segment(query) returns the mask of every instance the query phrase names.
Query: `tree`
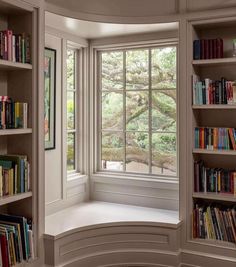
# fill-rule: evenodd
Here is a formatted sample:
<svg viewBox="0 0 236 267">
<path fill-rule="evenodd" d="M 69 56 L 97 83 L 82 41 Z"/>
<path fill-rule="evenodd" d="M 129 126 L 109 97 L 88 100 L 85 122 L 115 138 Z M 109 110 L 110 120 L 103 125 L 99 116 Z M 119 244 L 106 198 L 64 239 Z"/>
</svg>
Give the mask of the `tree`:
<svg viewBox="0 0 236 267">
<path fill-rule="evenodd" d="M 165 48 L 151 49 L 151 77 L 149 77 L 149 50 L 129 50 L 126 54 L 126 70 L 124 76 L 123 63 L 123 52 L 108 52 L 102 54 L 102 129 L 104 130 L 102 136 L 102 161 L 122 162 L 124 158 L 124 147 L 126 147 L 126 163 L 133 162 L 148 164 L 149 156 L 149 146 L 152 145 L 152 165 L 162 169 L 163 168 L 173 172 L 176 171 L 176 92 L 176 47 L 169 47 Z M 153 131 L 151 143 L 147 133 L 149 124 L 149 104 L 150 100 L 152 108 L 152 127 Z M 124 143 L 124 134 L 120 134 L 123 130 L 123 121 L 124 107 L 126 115 L 126 130 L 131 132 L 126 133 L 126 146 Z M 125 103 L 123 96 L 124 83 L 128 90 L 125 95 Z M 149 93 L 150 79 L 153 90 L 151 96 Z M 161 133 L 155 133 L 156 130 Z"/>
</svg>

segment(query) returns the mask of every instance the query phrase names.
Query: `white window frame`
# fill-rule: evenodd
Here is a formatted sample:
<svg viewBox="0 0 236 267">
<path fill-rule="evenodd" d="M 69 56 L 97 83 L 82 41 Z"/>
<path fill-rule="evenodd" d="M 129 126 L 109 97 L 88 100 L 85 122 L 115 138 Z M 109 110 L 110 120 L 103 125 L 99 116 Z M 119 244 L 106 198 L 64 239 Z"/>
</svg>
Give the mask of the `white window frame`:
<svg viewBox="0 0 236 267">
<path fill-rule="evenodd" d="M 87 154 L 85 153 L 86 143 L 84 136 L 84 132 L 87 128 L 85 125 L 85 121 L 84 116 L 86 115 L 86 111 L 87 105 L 84 100 L 85 95 L 86 83 L 87 64 L 86 60 L 87 54 L 87 48 L 70 41 L 66 41 L 64 45 L 64 85 L 63 110 L 63 117 L 64 147 L 63 151 L 64 163 L 64 171 L 65 183 L 73 182 L 81 178 L 85 178 L 87 171 L 87 166 L 85 158 L 86 158 Z M 67 170 L 67 135 L 68 131 L 67 126 L 67 70 L 67 49 L 70 49 L 76 51 L 75 58 L 75 97 L 75 130 L 69 130 L 69 132 L 75 132 L 75 169 L 70 171 Z"/>
<path fill-rule="evenodd" d="M 91 48 L 91 54 L 93 55 L 93 59 L 91 63 L 93 64 L 93 83 L 92 87 L 93 101 L 94 105 L 92 122 L 91 127 L 93 130 L 93 147 L 92 151 L 93 156 L 92 169 L 92 176 L 97 176 L 119 178 L 134 178 L 147 180 L 151 179 L 156 181 L 165 182 L 169 181 L 178 182 L 179 180 L 179 114 L 179 109 L 178 105 L 179 101 L 178 78 L 178 40 L 174 38 L 172 39 L 153 42 L 141 42 L 129 44 L 111 45 L 95 46 Z M 176 46 L 176 75 L 177 79 L 176 84 L 176 110 L 177 118 L 176 135 L 177 139 L 176 144 L 176 150 L 177 172 L 176 176 L 172 176 L 157 174 L 150 174 L 118 171 L 104 170 L 100 170 L 101 158 L 101 147 L 100 132 L 101 114 L 100 91 L 100 70 L 101 62 L 98 62 L 102 59 L 99 54 L 102 52 L 115 51 L 122 51 L 128 49 L 156 48 L 161 47 L 166 47 L 169 46 Z"/>
</svg>

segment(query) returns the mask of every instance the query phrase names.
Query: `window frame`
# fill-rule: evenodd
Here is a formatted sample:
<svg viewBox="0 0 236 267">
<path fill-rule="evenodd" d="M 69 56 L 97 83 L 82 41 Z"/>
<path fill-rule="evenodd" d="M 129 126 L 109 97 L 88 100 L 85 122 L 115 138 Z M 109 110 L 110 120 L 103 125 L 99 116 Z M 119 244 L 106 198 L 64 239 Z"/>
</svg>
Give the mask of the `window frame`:
<svg viewBox="0 0 236 267">
<path fill-rule="evenodd" d="M 95 67 L 94 68 L 94 76 L 95 81 L 94 90 L 94 96 L 96 104 L 95 107 L 95 123 L 94 127 L 95 131 L 94 142 L 94 157 L 93 174 L 116 177 L 121 178 L 128 178 L 149 179 L 163 181 L 179 181 L 179 104 L 179 94 L 178 63 L 178 50 L 179 52 L 178 44 L 178 40 L 174 38 L 175 39 L 169 40 L 165 40 L 153 42 L 142 42 L 130 44 L 114 45 L 108 46 L 94 47 L 93 50 L 95 59 L 94 60 Z M 101 56 L 102 52 L 114 52 L 131 50 L 146 49 L 151 53 L 151 49 L 156 48 L 169 47 L 167 46 L 172 46 L 176 47 L 176 86 L 174 90 L 176 91 L 176 162 L 177 168 L 176 175 L 172 176 L 171 175 L 159 174 L 141 173 L 129 172 L 124 170 L 120 171 L 112 170 L 105 170 L 100 168 L 101 162 L 101 135 L 102 131 L 101 127 L 102 119 L 102 109 L 101 96 L 102 92 L 101 87 L 101 66 L 102 68 Z M 146 132 L 148 133 L 150 142 L 150 134 L 155 133 L 150 127 L 150 115 L 149 118 L 149 128 Z M 122 94 L 125 95 L 127 90 L 124 90 L 122 90 Z M 148 92 L 153 90 L 149 88 L 144 90 Z M 136 92 L 140 90 L 128 90 L 129 91 Z M 149 170 L 153 167 L 149 163 Z M 151 72 L 150 67 L 148 73 L 149 75 Z M 123 129 L 122 133 L 128 131 Z M 149 106 L 149 110 L 152 109 L 150 104 Z M 148 152 L 151 153 L 151 147 Z M 150 65 L 151 58 L 148 63 Z M 123 69 L 124 73 L 125 75 L 125 69 Z M 149 92 L 149 99 L 151 94 Z M 148 79 L 151 79 L 150 75 Z M 136 131 L 130 131 L 133 132 L 138 132 Z M 125 112 L 125 108 L 123 111 Z"/>
<path fill-rule="evenodd" d="M 66 182 L 70 182 L 79 178 L 84 177 L 85 170 L 83 157 L 84 153 L 84 149 L 83 128 L 84 120 L 83 116 L 85 113 L 84 109 L 83 96 L 84 89 L 85 85 L 84 81 L 85 77 L 85 70 L 84 66 L 85 62 L 85 48 L 70 41 L 66 41 L 64 53 L 65 53 L 65 68 L 64 75 L 65 79 L 64 92 L 64 123 L 65 127 L 63 131 L 65 136 L 64 138 L 65 146 L 64 152 L 65 170 L 65 178 Z M 71 92 L 73 91 L 75 95 L 74 103 L 75 105 L 75 122 L 74 129 L 68 131 L 75 133 L 75 170 L 67 170 L 67 137 L 68 133 L 67 124 L 67 92 Z M 75 51 L 75 90 L 67 90 L 67 50 L 69 49 Z"/>
</svg>

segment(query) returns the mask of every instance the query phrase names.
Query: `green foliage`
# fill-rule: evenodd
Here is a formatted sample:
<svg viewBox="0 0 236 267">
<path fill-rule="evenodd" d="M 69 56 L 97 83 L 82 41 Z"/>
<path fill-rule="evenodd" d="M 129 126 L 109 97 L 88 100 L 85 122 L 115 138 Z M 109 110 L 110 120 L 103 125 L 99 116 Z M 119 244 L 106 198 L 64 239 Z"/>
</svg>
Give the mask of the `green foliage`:
<svg viewBox="0 0 236 267">
<path fill-rule="evenodd" d="M 151 77 L 149 77 L 149 58 L 150 54 L 148 49 L 138 50 L 129 50 L 126 52 L 102 52 L 102 129 L 108 129 L 124 131 L 133 131 L 126 133 L 126 144 L 125 146 L 123 138 L 114 137 L 119 133 L 103 133 L 102 140 L 102 160 L 114 162 L 118 161 L 122 162 L 124 158 L 124 147 L 126 147 L 126 162 L 133 162 L 142 163 L 148 165 L 149 160 L 149 147 L 152 152 L 152 165 L 161 168 L 169 169 L 174 172 L 176 171 L 176 67 L 176 48 L 173 47 L 151 49 Z M 150 140 L 148 132 L 150 121 L 153 133 Z M 123 89 L 130 90 L 125 93 L 125 103 L 123 96 Z M 123 117 L 124 111 L 124 102 L 126 118 Z M 126 122 L 125 130 L 123 123 L 124 118 Z M 117 93 L 108 91 L 116 89 Z M 124 64 L 126 69 L 124 78 Z M 151 86 L 153 90 L 148 90 Z"/>
</svg>

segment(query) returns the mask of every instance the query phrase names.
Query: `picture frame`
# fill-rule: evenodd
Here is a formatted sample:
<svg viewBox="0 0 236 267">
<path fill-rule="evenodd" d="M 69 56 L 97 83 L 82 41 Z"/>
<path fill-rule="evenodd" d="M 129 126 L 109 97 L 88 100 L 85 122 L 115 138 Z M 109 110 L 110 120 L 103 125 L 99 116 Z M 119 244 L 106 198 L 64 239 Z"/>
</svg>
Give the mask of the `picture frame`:
<svg viewBox="0 0 236 267">
<path fill-rule="evenodd" d="M 44 135 L 45 150 L 50 150 L 55 149 L 56 128 L 56 50 L 51 48 L 45 47 L 44 66 L 44 131 L 45 137 Z"/>
</svg>

